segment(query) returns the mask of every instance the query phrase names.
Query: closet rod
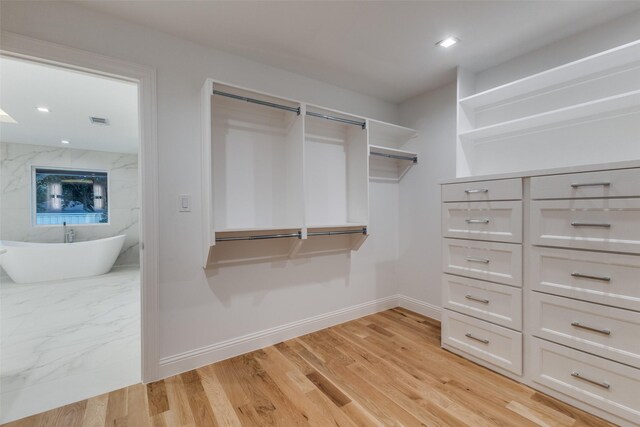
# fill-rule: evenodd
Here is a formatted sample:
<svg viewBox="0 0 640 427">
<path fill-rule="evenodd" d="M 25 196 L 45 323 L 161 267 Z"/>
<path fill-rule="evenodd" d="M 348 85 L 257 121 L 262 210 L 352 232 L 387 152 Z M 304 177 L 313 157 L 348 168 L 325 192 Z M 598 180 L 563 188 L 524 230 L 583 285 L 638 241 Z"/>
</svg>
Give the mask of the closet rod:
<svg viewBox="0 0 640 427">
<path fill-rule="evenodd" d="M 334 116 L 327 115 L 310 111 L 305 112 L 307 115 L 322 118 L 329 120 L 360 126 L 362 129 L 366 129 L 366 122 L 361 122 Z"/>
<path fill-rule="evenodd" d="M 277 239 L 282 238 L 299 238 L 303 237 L 300 231 L 296 233 L 284 234 L 257 235 L 249 236 L 232 237 L 228 237 L 216 238 L 216 242 L 236 241 L 255 240 Z"/>
<path fill-rule="evenodd" d="M 354 230 L 329 231 L 319 232 L 308 232 L 307 235 L 310 236 L 329 236 L 333 235 L 356 234 L 367 234 L 367 229 L 368 228 L 364 227 L 362 229 Z"/>
<path fill-rule="evenodd" d="M 213 89 L 212 92 L 214 95 L 218 95 L 227 97 L 248 102 L 279 109 L 294 112 L 298 115 L 300 115 L 300 107 L 292 107 L 284 105 L 269 102 L 247 97 L 237 95 L 220 91 Z"/>
<path fill-rule="evenodd" d="M 381 153 L 371 151 L 370 154 L 371 155 L 379 156 L 393 159 L 406 160 L 412 161 L 413 163 L 417 163 L 418 160 L 417 156 L 403 156 L 391 154 Z"/>
</svg>

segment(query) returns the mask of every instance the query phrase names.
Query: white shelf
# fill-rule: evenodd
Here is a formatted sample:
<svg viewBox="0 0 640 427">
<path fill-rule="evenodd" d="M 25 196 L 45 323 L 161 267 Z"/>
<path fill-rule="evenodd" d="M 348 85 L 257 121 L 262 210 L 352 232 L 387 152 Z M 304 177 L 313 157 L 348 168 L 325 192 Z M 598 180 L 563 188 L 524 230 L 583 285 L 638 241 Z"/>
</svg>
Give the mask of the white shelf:
<svg viewBox="0 0 640 427">
<path fill-rule="evenodd" d="M 623 113 L 635 109 L 640 111 L 640 90 L 609 97 L 546 112 L 475 129 L 459 133 L 460 139 L 467 141 L 472 141 L 495 138 L 530 131 L 583 119 L 587 119 L 595 116 L 599 119 L 618 113 Z"/>
<path fill-rule="evenodd" d="M 601 72 L 636 63 L 640 66 L 640 40 L 584 58 L 499 86 L 458 100 L 460 105 L 466 108 L 477 109 L 529 94 L 590 76 Z"/>
<path fill-rule="evenodd" d="M 400 148 L 408 141 L 418 136 L 416 130 L 404 127 L 370 119 L 368 122 L 370 135 L 370 144 L 377 146 L 384 146 L 396 148 Z"/>
<path fill-rule="evenodd" d="M 311 230 L 312 229 L 326 229 L 349 228 L 358 228 L 367 227 L 367 224 L 361 223 L 344 223 L 340 224 L 325 224 L 307 225 L 307 229 Z"/>
</svg>

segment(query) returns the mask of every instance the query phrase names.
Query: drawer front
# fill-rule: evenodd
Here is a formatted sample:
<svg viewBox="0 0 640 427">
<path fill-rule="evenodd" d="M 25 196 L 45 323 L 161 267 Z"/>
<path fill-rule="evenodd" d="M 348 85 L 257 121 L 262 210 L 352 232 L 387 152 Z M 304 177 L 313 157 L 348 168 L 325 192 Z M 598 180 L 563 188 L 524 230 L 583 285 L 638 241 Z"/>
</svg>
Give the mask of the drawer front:
<svg viewBox="0 0 640 427">
<path fill-rule="evenodd" d="M 443 306 L 451 310 L 517 330 L 521 330 L 522 324 L 522 289 L 463 277 L 443 274 Z"/>
<path fill-rule="evenodd" d="M 471 201 L 508 200 L 518 200 L 522 199 L 522 182 L 520 178 L 509 179 L 448 184 L 442 185 L 442 201 L 447 202 Z"/>
<path fill-rule="evenodd" d="M 532 289 L 547 293 L 640 311 L 640 256 L 619 254 L 606 254 L 593 252 L 537 247 L 530 247 L 530 255 L 529 282 Z"/>
<path fill-rule="evenodd" d="M 518 243 L 522 243 L 522 201 L 502 201 L 498 202 L 476 202 L 442 203 L 442 236 L 447 237 Z"/>
<path fill-rule="evenodd" d="M 625 169 L 621 170 L 615 170 L 569 174 L 537 177 L 531 178 L 531 199 L 538 199 L 596 198 L 640 196 L 640 169 Z"/>
<path fill-rule="evenodd" d="M 496 282 L 519 287 L 522 283 L 522 246 L 517 244 L 500 243 L 453 239 L 443 239 L 443 272 Z"/>
<path fill-rule="evenodd" d="M 640 367 L 640 313 L 561 297 L 533 292 L 529 292 L 531 328 L 533 335 L 623 363 Z"/>
<path fill-rule="evenodd" d="M 640 399 L 638 395 L 640 388 L 640 370 L 542 340 L 532 339 L 530 363 L 532 379 L 538 383 L 635 423 L 640 423 Z"/>
<path fill-rule="evenodd" d="M 518 375 L 522 375 L 522 334 L 514 331 L 457 313 L 447 310 L 443 310 L 442 317 L 442 342 L 464 352 Z"/>
<path fill-rule="evenodd" d="M 640 199 L 592 199 L 588 200 L 567 200 L 531 201 L 531 212 L 530 227 L 532 244 L 538 245 L 634 253 L 640 253 Z"/>
</svg>

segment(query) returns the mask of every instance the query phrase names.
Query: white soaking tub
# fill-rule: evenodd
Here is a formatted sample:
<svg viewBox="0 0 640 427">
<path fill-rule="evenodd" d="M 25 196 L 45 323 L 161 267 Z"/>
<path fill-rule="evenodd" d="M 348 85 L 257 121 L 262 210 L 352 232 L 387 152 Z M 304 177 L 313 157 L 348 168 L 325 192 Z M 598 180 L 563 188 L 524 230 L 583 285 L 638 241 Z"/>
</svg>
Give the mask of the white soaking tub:
<svg viewBox="0 0 640 427">
<path fill-rule="evenodd" d="M 15 283 L 30 283 L 101 275 L 110 271 L 118 256 L 125 240 L 125 234 L 102 239 L 70 243 L 35 243 L 8 241 L 0 241 L 0 264 L 6 272 Z"/>
</svg>

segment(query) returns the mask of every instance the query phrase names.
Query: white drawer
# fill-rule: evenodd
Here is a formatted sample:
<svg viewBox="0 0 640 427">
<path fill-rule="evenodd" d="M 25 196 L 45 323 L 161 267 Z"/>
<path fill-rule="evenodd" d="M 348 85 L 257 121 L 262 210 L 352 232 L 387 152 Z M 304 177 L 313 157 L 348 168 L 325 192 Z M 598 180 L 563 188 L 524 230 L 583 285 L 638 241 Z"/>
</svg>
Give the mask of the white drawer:
<svg viewBox="0 0 640 427">
<path fill-rule="evenodd" d="M 522 201 L 500 201 L 498 202 L 474 202 L 442 203 L 442 236 L 447 237 L 518 243 L 522 242 Z"/>
<path fill-rule="evenodd" d="M 532 244 L 538 245 L 633 253 L 640 253 L 640 199 L 589 199 L 585 200 L 566 200 L 532 201 L 531 206 L 530 232 Z"/>
<path fill-rule="evenodd" d="M 640 311 L 640 286 L 639 282 L 640 274 L 640 256 L 620 254 L 611 254 L 563 249 L 536 247 L 530 247 L 530 255 L 529 282 L 532 289 L 544 292 L 628 309 Z"/>
<path fill-rule="evenodd" d="M 446 202 L 465 201 L 513 200 L 518 200 L 522 199 L 522 182 L 520 178 L 509 179 L 448 184 L 442 185 L 442 201 Z"/>
<path fill-rule="evenodd" d="M 528 295 L 529 318 L 533 335 L 633 366 L 640 367 L 640 313 L 622 309 L 610 307 L 531 291 Z"/>
<path fill-rule="evenodd" d="M 614 170 L 569 174 L 535 177 L 531 178 L 531 199 L 538 199 L 596 198 L 640 196 L 640 169 L 624 169 L 622 170 Z"/>
<path fill-rule="evenodd" d="M 504 369 L 519 375 L 522 375 L 522 334 L 517 332 L 444 309 L 442 315 L 442 343 L 450 346 Z"/>
<path fill-rule="evenodd" d="M 532 380 L 538 383 L 635 423 L 640 423 L 640 370 L 542 340 L 532 339 L 530 362 Z"/>
<path fill-rule="evenodd" d="M 516 286 L 521 286 L 522 280 L 522 246 L 517 244 L 489 242 L 455 239 L 443 239 L 443 271 L 449 273 Z"/>
<path fill-rule="evenodd" d="M 443 274 L 443 306 L 449 309 L 520 331 L 522 326 L 522 289 L 509 286 L 451 275 Z"/>
</svg>

